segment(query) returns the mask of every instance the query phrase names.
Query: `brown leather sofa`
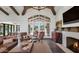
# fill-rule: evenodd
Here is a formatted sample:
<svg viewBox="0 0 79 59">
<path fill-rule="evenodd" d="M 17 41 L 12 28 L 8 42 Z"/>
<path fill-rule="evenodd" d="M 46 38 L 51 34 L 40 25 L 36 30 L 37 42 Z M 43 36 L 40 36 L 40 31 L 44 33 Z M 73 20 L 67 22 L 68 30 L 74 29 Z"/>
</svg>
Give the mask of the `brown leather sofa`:
<svg viewBox="0 0 79 59">
<path fill-rule="evenodd" d="M 12 42 L 8 42 L 4 44 L 4 40 L 8 40 L 7 37 L 7 35 L 5 39 L 3 38 L 5 37 L 0 37 L 0 53 L 5 53 L 9 51 L 16 46 L 18 42 L 17 43 L 17 39 L 11 38 L 12 40 Z"/>
<path fill-rule="evenodd" d="M 16 40 L 15 42 L 5 43 L 7 44 L 2 45 L 2 47 L 0 47 L 0 53 L 6 53 L 16 46 L 17 44 Z"/>
</svg>

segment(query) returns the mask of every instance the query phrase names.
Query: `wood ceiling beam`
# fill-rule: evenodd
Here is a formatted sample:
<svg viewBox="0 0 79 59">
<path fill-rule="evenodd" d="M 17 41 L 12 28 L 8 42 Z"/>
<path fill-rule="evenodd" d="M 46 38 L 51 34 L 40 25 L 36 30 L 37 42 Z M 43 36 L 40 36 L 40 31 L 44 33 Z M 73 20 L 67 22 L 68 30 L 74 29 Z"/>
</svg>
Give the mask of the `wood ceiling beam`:
<svg viewBox="0 0 79 59">
<path fill-rule="evenodd" d="M 9 15 L 9 13 L 4 10 L 4 9 L 0 7 L 0 11 L 1 11 L 7 15 Z"/>
<path fill-rule="evenodd" d="M 24 8 L 22 14 L 23 15 L 25 15 L 27 10 L 30 8 L 32 8 L 32 6 L 24 6 Z"/>
<path fill-rule="evenodd" d="M 52 12 L 55 16 L 56 14 L 56 10 L 55 12 L 54 6 L 47 6 L 47 8 L 51 9 Z"/>
<path fill-rule="evenodd" d="M 11 9 L 18 15 L 20 15 L 17 11 L 13 6 L 10 6 Z"/>
</svg>

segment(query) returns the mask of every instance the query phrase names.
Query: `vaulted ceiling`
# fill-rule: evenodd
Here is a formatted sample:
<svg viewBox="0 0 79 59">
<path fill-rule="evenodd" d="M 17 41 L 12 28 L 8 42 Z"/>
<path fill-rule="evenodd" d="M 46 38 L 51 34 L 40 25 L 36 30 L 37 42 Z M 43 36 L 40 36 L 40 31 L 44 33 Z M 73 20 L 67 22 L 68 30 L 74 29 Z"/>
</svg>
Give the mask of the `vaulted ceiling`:
<svg viewBox="0 0 79 59">
<path fill-rule="evenodd" d="M 32 8 L 35 6 L 21 6 L 20 8 L 17 6 L 0 6 L 0 11 L 6 15 L 10 15 L 10 14 L 14 13 L 19 16 L 19 15 L 23 15 L 22 16 L 26 14 L 27 10 L 31 8 L 35 9 L 36 8 Z M 40 10 L 46 9 L 45 8 L 49 8 L 55 16 L 56 14 L 56 10 L 55 12 L 54 6 L 36 6 L 34 7 L 39 7 L 35 10 L 41 11 Z M 40 8 L 43 7 L 44 7 L 44 8 Z"/>
</svg>

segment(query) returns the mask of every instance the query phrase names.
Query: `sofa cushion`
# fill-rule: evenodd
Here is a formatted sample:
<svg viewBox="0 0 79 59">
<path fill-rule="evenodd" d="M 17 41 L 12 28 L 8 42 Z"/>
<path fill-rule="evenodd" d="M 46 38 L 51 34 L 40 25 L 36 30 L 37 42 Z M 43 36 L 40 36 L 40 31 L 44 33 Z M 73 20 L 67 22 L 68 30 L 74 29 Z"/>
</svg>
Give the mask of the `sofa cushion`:
<svg viewBox="0 0 79 59">
<path fill-rule="evenodd" d="M 3 44 L 4 44 L 14 41 L 11 39 L 5 39 L 7 40 L 3 40 Z"/>
</svg>

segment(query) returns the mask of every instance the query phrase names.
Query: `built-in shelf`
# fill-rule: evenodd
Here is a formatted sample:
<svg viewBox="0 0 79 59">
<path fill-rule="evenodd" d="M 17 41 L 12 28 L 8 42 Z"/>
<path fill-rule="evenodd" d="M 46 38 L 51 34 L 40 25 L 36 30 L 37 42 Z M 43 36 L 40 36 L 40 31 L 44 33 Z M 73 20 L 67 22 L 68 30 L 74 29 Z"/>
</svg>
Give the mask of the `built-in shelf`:
<svg viewBox="0 0 79 59">
<path fill-rule="evenodd" d="M 62 31 L 74 32 L 79 32 L 79 27 L 66 27 L 62 28 Z"/>
</svg>

